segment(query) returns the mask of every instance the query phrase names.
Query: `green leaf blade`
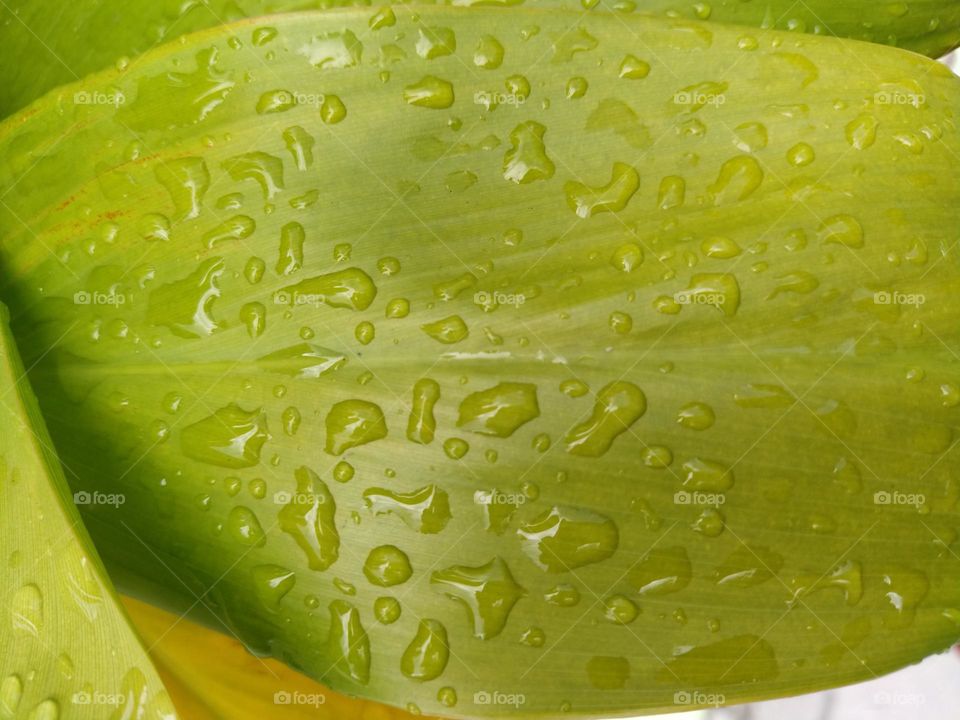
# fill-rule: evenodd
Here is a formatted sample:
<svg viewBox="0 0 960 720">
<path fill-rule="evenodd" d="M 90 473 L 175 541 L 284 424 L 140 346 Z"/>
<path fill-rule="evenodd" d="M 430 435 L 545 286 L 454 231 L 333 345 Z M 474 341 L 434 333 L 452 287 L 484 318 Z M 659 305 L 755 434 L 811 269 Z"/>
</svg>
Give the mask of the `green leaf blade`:
<svg viewBox="0 0 960 720">
<path fill-rule="evenodd" d="M 122 108 L 44 105 L 4 125 L 3 287 L 23 346 L 54 435 L 81 488 L 95 476 L 131 493 L 122 518 L 177 571 L 193 579 L 251 648 L 276 655 L 338 689 L 439 715 L 599 716 L 674 708 L 680 693 L 713 693 L 735 702 L 820 689 L 888 672 L 948 646 L 957 637 L 956 468 L 956 257 L 958 83 L 936 64 L 894 49 L 758 30 L 756 51 L 737 46 L 743 30 L 607 15 L 528 11 L 541 32 L 520 42 L 512 9 L 396 9 L 402 41 L 368 32 L 366 11 L 271 18 L 273 41 L 261 51 L 230 48 L 229 36 L 254 37 L 257 21 L 199 34 L 145 57 L 131 76 L 99 75 L 91 84 L 117 85 L 130 102 Z M 365 45 L 359 65 L 322 69 L 297 50 L 348 30 Z M 372 550 L 391 544 L 408 556 L 414 575 L 388 592 L 363 573 Z M 96 537 L 114 572 L 163 586 L 102 524 Z M 453 86 L 449 108 L 410 104 L 403 91 L 430 75 Z M 458 51 L 427 60 L 416 53 L 419 26 L 452 28 Z M 200 99 L 212 88 L 231 88 L 202 119 L 171 105 L 186 83 Z M 209 230 L 240 212 L 255 221 L 253 234 L 207 245 Z M 302 265 L 287 275 L 282 230 L 292 221 L 304 227 Z M 472 60 L 482 34 L 498 37 L 505 49 L 503 65 L 491 72 Z M 261 96 L 277 89 L 317 100 L 261 115 Z M 638 37 L 650 48 L 646 77 L 620 77 L 621 60 L 638 52 Z M 259 164 L 259 175 L 233 177 L 234 160 L 255 152 L 279 159 Z M 169 240 L 144 238 L 141 223 L 160 214 L 170 222 Z M 278 601 L 256 582 L 284 575 L 296 581 Z M 319 96 L 340 98 L 347 114 L 331 124 Z M 150 310 L 156 296 L 178 310 L 170 323 Z M 334 504 L 337 554 L 316 551 L 332 538 L 328 499 Z M 710 45 L 698 55 L 680 45 L 705 31 Z M 873 69 L 855 77 L 845 69 L 853 56 Z M 347 280 L 317 287 L 313 279 L 348 271 Z M 265 309 L 265 323 L 245 321 L 254 302 Z M 193 169 L 164 184 L 160 168 Z M 300 467 L 324 483 L 298 483 Z M 216 258 L 223 273 L 196 272 Z"/>
</svg>

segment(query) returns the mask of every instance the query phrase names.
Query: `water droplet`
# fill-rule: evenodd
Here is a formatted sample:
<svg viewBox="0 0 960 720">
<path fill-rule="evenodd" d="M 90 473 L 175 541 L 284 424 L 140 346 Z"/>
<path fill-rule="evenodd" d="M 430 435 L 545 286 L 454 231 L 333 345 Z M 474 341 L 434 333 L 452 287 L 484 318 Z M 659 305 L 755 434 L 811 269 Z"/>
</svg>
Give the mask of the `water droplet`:
<svg viewBox="0 0 960 720">
<path fill-rule="evenodd" d="M 796 401 L 793 395 L 782 386 L 769 384 L 751 384 L 742 387 L 734 393 L 734 400 L 737 405 L 744 408 L 766 408 L 789 407 Z"/>
<path fill-rule="evenodd" d="M 801 142 L 793 146 L 787 151 L 786 158 L 789 163 L 797 167 L 806 167 L 815 161 L 815 151 L 809 144 Z"/>
<path fill-rule="evenodd" d="M 71 556 L 66 573 L 66 587 L 75 604 L 89 621 L 95 622 L 103 605 L 103 590 L 99 580 L 90 560 L 86 555 Z"/>
<path fill-rule="evenodd" d="M 307 58 L 309 62 L 317 68 L 334 69 L 353 67 L 359 65 L 362 59 L 363 45 L 354 33 L 348 29 L 341 32 L 332 32 L 316 36 L 307 44 L 303 45 L 297 52 Z"/>
<path fill-rule="evenodd" d="M 409 580 L 413 571 L 408 557 L 402 550 L 392 545 L 382 545 L 371 550 L 364 565 L 364 574 L 370 583 L 383 587 L 389 587 L 401 584 Z"/>
<path fill-rule="evenodd" d="M 292 157 L 298 170 L 305 171 L 314 164 L 313 149 L 315 143 L 314 139 L 302 126 L 293 126 L 284 130 L 282 136 L 286 146 Z M 297 204 L 304 204 L 302 199 L 296 204 L 291 199 L 291 206 L 297 208 Z"/>
<path fill-rule="evenodd" d="M 224 221 L 204 234 L 202 239 L 206 248 L 211 249 L 224 242 L 242 240 L 251 236 L 256 228 L 255 220 L 246 215 L 237 215 Z"/>
<path fill-rule="evenodd" d="M 545 644 L 546 638 L 545 632 L 541 628 L 535 627 L 531 627 L 524 631 L 520 638 L 520 642 L 528 647 L 539 648 Z"/>
<path fill-rule="evenodd" d="M 453 437 L 444 441 L 443 446 L 444 453 L 450 458 L 456 460 L 460 460 L 466 455 L 469 450 L 469 445 L 464 439 Z"/>
<path fill-rule="evenodd" d="M 664 682 L 671 678 L 670 682 L 680 682 L 683 686 L 696 687 L 734 686 L 773 680 L 780 674 L 773 647 L 763 638 L 753 635 L 739 635 L 730 638 L 699 646 L 683 646 L 676 649 L 673 657 L 657 675 L 657 679 Z"/>
<path fill-rule="evenodd" d="M 359 612 L 355 607 L 343 600 L 338 599 L 331 602 L 329 606 L 330 616 L 330 627 L 327 642 L 327 661 L 332 658 L 336 660 L 331 668 L 346 678 L 363 685 L 369 683 L 370 675 L 371 655 L 369 638 L 361 622 Z"/>
<path fill-rule="evenodd" d="M 305 232 L 303 226 L 296 222 L 285 224 L 281 230 L 281 236 L 278 260 L 276 266 L 276 272 L 281 275 L 289 275 L 300 269 L 303 265 L 303 246 L 305 238 Z"/>
<path fill-rule="evenodd" d="M 588 79 L 578 76 L 569 79 L 566 85 L 565 96 L 569 99 L 579 99 L 585 96 L 589 87 Z"/>
<path fill-rule="evenodd" d="M 436 421 L 434 415 L 434 407 L 440 396 L 440 388 L 437 382 L 430 379 L 424 378 L 417 382 L 413 390 L 413 402 L 408 421 L 407 432 L 407 437 L 410 441 L 420 444 L 430 444 L 433 440 L 436 427 Z"/>
<path fill-rule="evenodd" d="M 506 180 L 519 184 L 527 184 L 540 180 L 547 180 L 554 176 L 555 168 L 554 164 L 547 155 L 543 139 L 546 129 L 545 125 L 532 121 L 527 121 L 516 126 L 509 136 L 512 146 L 505 154 L 503 168 L 503 176 Z"/>
<path fill-rule="evenodd" d="M 705 256 L 716 259 L 728 259 L 739 256 L 743 251 L 736 242 L 726 237 L 713 237 L 705 240 L 701 243 L 701 251 Z"/>
<path fill-rule="evenodd" d="M 825 575 L 820 572 L 801 573 L 792 577 L 789 584 L 793 594 L 792 603 L 803 597 L 815 592 L 831 588 L 839 589 L 843 592 L 847 606 L 855 606 L 863 596 L 863 589 L 862 568 L 858 561 L 847 560 L 832 568 L 829 573 Z"/>
<path fill-rule="evenodd" d="M 385 438 L 388 432 L 382 409 L 374 403 L 357 399 L 352 399 L 339 402 L 332 406 L 325 420 L 326 434 L 325 451 L 332 455 L 340 455 L 352 448 Z"/>
<path fill-rule="evenodd" d="M 54 699 L 46 699 L 36 705 L 26 717 L 26 720 L 58 720 L 60 716 L 59 704 Z"/>
<path fill-rule="evenodd" d="M 34 584 L 27 584 L 20 587 L 14 594 L 10 603 L 12 618 L 12 627 L 15 633 L 29 635 L 39 639 L 39 632 L 43 625 L 43 599 L 40 589 Z"/>
<path fill-rule="evenodd" d="M 740 151 L 754 153 L 767 147 L 768 143 L 768 132 L 765 126 L 760 123 L 754 122 L 748 122 L 737 126 L 735 129 L 735 139 L 734 143 Z"/>
<path fill-rule="evenodd" d="M 361 321 L 355 328 L 354 334 L 358 342 L 362 345 L 369 345 L 375 338 L 375 326 L 371 323 L 367 321 Z"/>
<path fill-rule="evenodd" d="M 398 516 L 412 529 L 427 534 L 440 533 L 451 518 L 448 494 L 436 485 L 429 485 L 407 493 L 394 492 L 386 489 L 375 487 L 366 490 L 363 494 L 365 505 L 376 515 L 392 513 Z"/>
<path fill-rule="evenodd" d="M 815 415 L 821 421 L 815 426 L 828 435 L 842 437 L 851 435 L 856 431 L 857 425 L 856 415 L 843 400 L 828 400 L 815 409 Z"/>
<path fill-rule="evenodd" d="M 604 516 L 585 509 L 555 506 L 521 527 L 516 533 L 523 539 L 523 551 L 543 570 L 554 573 L 566 572 L 590 564 L 600 562 L 612 556 L 619 545 L 619 532 L 613 521 Z"/>
<path fill-rule="evenodd" d="M 141 217 L 137 224 L 137 228 L 138 232 L 143 239 L 149 241 L 161 241 L 165 242 L 170 240 L 171 225 L 169 220 L 166 216 L 159 214 L 148 214 Z"/>
<path fill-rule="evenodd" d="M 275 501 L 288 501 L 278 514 L 278 520 L 282 531 L 292 537 L 305 554 L 310 568 L 321 572 L 333 565 L 339 557 L 340 539 L 336 524 L 336 505 L 335 500 L 327 485 L 309 468 L 302 466 L 295 470 L 297 489 L 295 494 L 280 492 L 275 495 Z"/>
<path fill-rule="evenodd" d="M 257 365 L 267 372 L 280 373 L 299 378 L 316 378 L 340 368 L 345 364 L 346 358 L 335 351 L 307 343 L 301 344 L 282 349 L 261 358 L 257 360 Z"/>
<path fill-rule="evenodd" d="M 168 192 L 175 208 L 175 215 L 178 220 L 191 219 L 199 217 L 203 199 L 210 185 L 210 176 L 208 168 L 204 160 L 198 157 L 189 157 L 164 161 L 155 167 L 155 176 Z"/>
<path fill-rule="evenodd" d="M 245 326 L 250 337 L 255 338 L 260 336 L 266 328 L 266 319 L 267 313 L 266 308 L 262 303 L 255 302 L 243 305 L 240 311 L 240 320 Z"/>
<path fill-rule="evenodd" d="M 714 572 L 715 581 L 719 585 L 741 588 L 753 587 L 770 579 L 783 567 L 784 561 L 780 555 L 762 546 L 743 545 L 727 557 Z"/>
<path fill-rule="evenodd" d="M 449 657 L 449 646 L 447 632 L 445 628 L 438 620 L 426 619 L 419 622 L 417 633 L 402 655 L 400 666 L 404 675 L 411 679 L 423 682 L 438 678 L 445 670 Z"/>
<path fill-rule="evenodd" d="M 419 35 L 415 47 L 417 55 L 422 58 L 429 60 L 453 54 L 456 50 L 457 46 L 455 34 L 452 29 L 444 27 L 426 27 L 422 26 L 418 29 Z"/>
<path fill-rule="evenodd" d="M 667 548 L 653 547 L 635 566 L 629 573 L 628 579 L 637 589 L 638 594 L 655 596 L 669 594 L 684 589 L 689 583 L 692 576 L 691 563 L 684 547 L 676 546 Z"/>
<path fill-rule="evenodd" d="M 497 557 L 484 565 L 478 567 L 454 566 L 431 574 L 431 583 L 435 589 L 460 602 L 467 608 L 472 625 L 474 637 L 481 639 L 489 639 L 501 633 L 514 606 L 525 594 L 524 589 L 517 584 L 503 558 Z"/>
<path fill-rule="evenodd" d="M 23 692 L 23 685 L 22 681 L 18 675 L 12 674 L 4 678 L 0 685 L 0 716 L 7 720 L 12 720 L 17 717 L 17 712 L 19 708 Z"/>
<path fill-rule="evenodd" d="M 255 566 L 251 570 L 251 574 L 255 592 L 262 605 L 270 612 L 277 612 L 280 608 L 280 601 L 295 585 L 296 577 L 294 572 L 281 566 L 269 564 Z"/>
<path fill-rule="evenodd" d="M 244 275 L 247 280 L 250 284 L 256 284 L 260 282 L 266 269 L 266 264 L 260 257 L 251 257 L 245 266 Z"/>
<path fill-rule="evenodd" d="M 632 623 L 639 614 L 639 610 L 635 603 L 628 598 L 622 595 L 614 595 L 604 599 L 604 617 L 609 621 L 613 623 L 626 625 Z"/>
<path fill-rule="evenodd" d="M 282 423 L 285 434 L 291 437 L 295 435 L 298 430 L 302 420 L 301 414 L 297 408 L 292 406 L 286 408 L 282 414 Z"/>
<path fill-rule="evenodd" d="M 581 380 L 575 379 L 571 379 L 561 382 L 559 388 L 562 393 L 568 397 L 573 398 L 579 398 L 589 393 L 589 386 Z"/>
<path fill-rule="evenodd" d="M 698 516 L 691 525 L 691 529 L 707 537 L 717 537 L 723 532 L 725 525 L 725 519 L 722 513 L 718 510 L 714 508 L 705 508 Z"/>
<path fill-rule="evenodd" d="M 642 451 L 641 456 L 645 466 L 658 469 L 666 468 L 673 462 L 673 454 L 671 450 L 664 446 L 648 446 Z"/>
<path fill-rule="evenodd" d="M 466 324 L 459 315 L 453 315 L 431 323 L 421 325 L 421 329 L 428 335 L 439 342 L 446 344 L 454 344 L 459 342 L 469 336 L 469 330 Z"/>
<path fill-rule="evenodd" d="M 389 319 L 401 319 L 407 317 L 410 311 L 410 304 L 408 300 L 404 298 L 396 298 L 388 301 L 385 311 L 385 317 Z"/>
<path fill-rule="evenodd" d="M 451 687 L 443 687 L 438 691 L 437 698 L 441 705 L 450 708 L 454 707 L 457 703 L 458 699 L 455 689 Z"/>
<path fill-rule="evenodd" d="M 734 485 L 734 477 L 732 471 L 719 463 L 699 458 L 692 458 L 684 463 L 682 467 L 685 474 L 683 486 L 686 490 L 711 493 L 723 493 Z"/>
<path fill-rule="evenodd" d="M 427 75 L 418 82 L 405 87 L 403 95 L 406 103 L 414 106 L 435 109 L 446 109 L 452 106 L 455 99 L 453 85 L 449 82 L 431 75 Z"/>
<path fill-rule="evenodd" d="M 576 54 L 593 51 L 600 42 L 582 27 L 576 26 L 575 30 L 571 29 L 565 32 L 556 39 L 553 44 L 553 63 L 570 62 Z"/>
<path fill-rule="evenodd" d="M 503 62 L 504 54 L 504 47 L 496 38 L 487 34 L 481 36 L 477 44 L 474 54 L 474 64 L 481 68 L 491 70 L 499 68 Z"/>
<path fill-rule="evenodd" d="M 618 212 L 624 209 L 640 186 L 640 176 L 634 168 L 623 163 L 617 162 L 612 167 L 610 183 L 595 189 L 577 181 L 569 181 L 564 185 L 568 206 L 580 217 L 585 219 L 602 212 Z"/>
<path fill-rule="evenodd" d="M 235 156 L 223 162 L 222 166 L 234 181 L 241 182 L 248 179 L 256 182 L 260 187 L 265 200 L 272 200 L 278 191 L 284 188 L 283 163 L 281 158 L 262 152 L 251 152 Z"/>
<path fill-rule="evenodd" d="M 740 304 L 741 296 L 739 283 L 734 275 L 728 274 L 707 273 L 693 275 L 687 289 L 678 294 L 678 303 L 686 305 L 714 307 L 730 318 L 737 314 Z"/>
<path fill-rule="evenodd" d="M 685 180 L 679 176 L 666 176 L 661 181 L 658 196 L 658 208 L 662 210 L 668 210 L 678 207 L 684 205 L 686 185 Z"/>
<path fill-rule="evenodd" d="M 561 607 L 573 607 L 579 604 L 581 597 L 580 593 L 574 586 L 565 584 L 555 586 L 544 595 L 544 599 L 549 603 Z"/>
<path fill-rule="evenodd" d="M 374 603 L 374 615 L 381 624 L 388 625 L 397 621 L 401 614 L 401 605 L 395 598 L 387 596 L 377 597 Z"/>
<path fill-rule="evenodd" d="M 884 593 L 890 607 L 883 617 L 884 625 L 889 628 L 897 629 L 907 627 L 913 623 L 917 608 L 921 602 L 928 594 L 930 587 L 929 579 L 923 572 L 903 567 L 897 567 L 889 570 L 883 574 Z"/>
<path fill-rule="evenodd" d="M 628 54 L 621 62 L 619 70 L 619 78 L 624 79 L 642 79 L 647 77 L 650 72 L 650 64 L 632 55 Z"/>
<path fill-rule="evenodd" d="M 320 107 L 320 115 L 321 119 L 325 124 L 330 125 L 338 124 L 347 117 L 347 108 L 339 96 L 332 94 L 326 94 Z"/>
<path fill-rule="evenodd" d="M 275 295 L 275 300 L 283 304 L 302 305 L 315 305 L 323 303 L 336 308 L 347 308 L 359 311 L 368 309 L 376 296 L 377 289 L 371 278 L 359 268 L 354 267 L 306 279 L 295 285 L 285 287 Z"/>
<path fill-rule="evenodd" d="M 715 415 L 713 409 L 704 403 L 694 402 L 685 405 L 681 408 L 678 414 L 677 421 L 681 426 L 689 429 L 701 431 L 712 427 L 715 421 Z"/>
<path fill-rule="evenodd" d="M 644 257 L 644 253 L 641 247 L 634 243 L 625 243 L 617 248 L 610 258 L 610 262 L 613 267 L 623 272 L 629 273 L 634 271 L 643 263 Z"/>
<path fill-rule="evenodd" d="M 598 393 L 591 417 L 585 422 L 573 428 L 566 436 L 567 450 L 571 454 L 588 457 L 598 457 L 607 452 L 616 438 L 630 428 L 646 411 L 646 399 L 644 393 L 634 384 L 620 381 L 612 383 L 606 386 Z"/>
<path fill-rule="evenodd" d="M 227 519 L 227 528 L 234 540 L 241 544 L 252 547 L 260 547 L 265 544 L 266 538 L 261 525 L 255 513 L 245 506 L 237 506 L 231 509 Z"/>
<path fill-rule="evenodd" d="M 862 248 L 864 244 L 864 238 L 862 226 L 856 219 L 849 215 L 841 214 L 827 219 L 821 226 L 818 233 L 819 240 L 823 243 L 837 243 L 852 248 Z"/>
<path fill-rule="evenodd" d="M 274 89 L 261 94 L 256 105 L 256 112 L 259 114 L 270 114 L 288 111 L 296 107 L 296 99 L 293 93 L 286 90 L 278 89 Z"/>
<path fill-rule="evenodd" d="M 540 413 L 535 384 L 504 382 L 485 390 L 473 393 L 465 398 L 460 405 L 457 426 L 476 433 L 504 438 L 509 437 L 520 427 L 538 417 Z"/>
<path fill-rule="evenodd" d="M 396 16 L 392 7 L 386 6 L 377 11 L 369 20 L 369 25 L 370 29 L 376 31 L 386 27 L 393 27 L 396 23 Z"/>
<path fill-rule="evenodd" d="M 212 305 L 221 294 L 218 282 L 225 269 L 224 258 L 214 257 L 206 260 L 192 273 L 184 278 L 161 286 L 152 291 L 149 297 L 146 319 L 149 324 L 166 326 L 175 334 L 185 338 L 203 337 L 222 329 L 212 315 Z"/>
<path fill-rule="evenodd" d="M 876 140 L 876 132 L 879 125 L 878 121 L 873 116 L 866 114 L 861 114 L 846 126 L 846 137 L 850 145 L 857 150 L 863 150 L 872 146 Z"/>
<path fill-rule="evenodd" d="M 764 173 L 758 161 L 749 155 L 740 155 L 725 162 L 722 167 L 714 184 L 707 188 L 715 205 L 722 205 L 745 200 L 759 188 L 764 178 Z"/>
</svg>

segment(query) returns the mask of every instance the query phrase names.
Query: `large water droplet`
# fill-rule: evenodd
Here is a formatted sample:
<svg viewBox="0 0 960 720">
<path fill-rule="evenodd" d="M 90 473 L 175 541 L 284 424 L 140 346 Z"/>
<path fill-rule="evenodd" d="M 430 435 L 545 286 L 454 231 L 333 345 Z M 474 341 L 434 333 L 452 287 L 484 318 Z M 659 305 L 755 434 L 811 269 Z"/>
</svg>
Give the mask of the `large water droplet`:
<svg viewBox="0 0 960 720">
<path fill-rule="evenodd" d="M 371 655 L 369 638 L 361 622 L 359 611 L 344 600 L 335 600 L 329 604 L 330 618 L 330 627 L 327 642 L 328 658 L 335 661 L 331 669 L 335 670 L 343 676 L 363 685 L 369 683 L 370 675 Z"/>
<path fill-rule="evenodd" d="M 642 595 L 663 595 L 679 591 L 688 585 L 692 576 L 691 564 L 686 551 L 682 546 L 666 548 L 653 547 L 642 560 L 640 560 L 629 574 L 628 579 L 637 588 L 637 592 Z"/>
<path fill-rule="evenodd" d="M 247 412 L 239 406 L 231 403 L 217 411 L 212 415 L 184 428 L 181 434 L 181 449 L 187 457 L 202 462 L 228 468 L 244 468 L 256 466 L 260 461 L 261 448 L 269 436 L 266 416 L 260 408 Z"/>
<path fill-rule="evenodd" d="M 518 428 L 539 416 L 540 411 L 537 399 L 537 389 L 534 384 L 505 382 L 485 390 L 473 393 L 465 398 L 460 405 L 457 426 L 479 434 L 490 435 L 503 438 L 510 437 Z"/>
<path fill-rule="evenodd" d="M 383 545 L 372 549 L 365 562 L 363 570 L 366 577 L 372 584 L 384 587 L 390 587 L 404 583 L 411 577 L 413 571 L 408 556 L 402 550 L 392 545 Z"/>
<path fill-rule="evenodd" d="M 221 294 L 218 281 L 225 269 L 224 258 L 214 257 L 206 260 L 191 274 L 180 280 L 157 287 L 150 295 L 146 315 L 147 322 L 168 327 L 173 333 L 183 337 L 191 338 L 209 335 L 222 328 L 212 315 L 212 304 Z"/>
<path fill-rule="evenodd" d="M 527 121 L 516 126 L 509 136 L 512 146 L 505 154 L 503 168 L 503 175 L 505 179 L 518 184 L 527 184 L 540 180 L 547 180 L 554 176 L 555 166 L 547 155 L 543 139 L 547 127 L 534 121 Z"/>
<path fill-rule="evenodd" d="M 423 682 L 438 678 L 444 671 L 449 659 L 449 646 L 447 632 L 445 628 L 438 620 L 424 619 L 419 622 L 417 633 L 402 655 L 400 666 L 404 675 L 411 679 Z"/>
<path fill-rule="evenodd" d="M 397 515 L 412 529 L 427 534 L 439 533 L 444 528 L 451 517 L 448 494 L 436 485 L 429 485 L 411 492 L 402 493 L 376 487 L 366 490 L 363 495 L 366 506 L 376 515 L 391 513 Z"/>
<path fill-rule="evenodd" d="M 619 381 L 606 386 L 598 393 L 591 417 L 568 432 L 566 437 L 567 451 L 571 454 L 588 457 L 599 457 L 608 451 L 616 438 L 630 428 L 646 411 L 646 396 L 635 384 Z"/>
<path fill-rule="evenodd" d="M 337 402 L 330 410 L 325 421 L 327 437 L 325 448 L 326 452 L 333 455 L 341 455 L 348 449 L 366 444 L 387 437 L 388 431 L 382 409 L 373 402 L 356 399 Z"/>
<path fill-rule="evenodd" d="M 464 604 L 468 611 L 472 624 L 474 636 L 480 639 L 489 639 L 501 633 L 516 602 L 525 595 L 524 589 L 516 583 L 508 567 L 502 558 L 497 557 L 484 565 L 478 567 L 454 566 L 431 574 L 431 582 L 435 588 L 452 598 Z"/>
<path fill-rule="evenodd" d="M 309 468 L 302 466 L 295 470 L 297 489 L 295 494 L 280 492 L 275 494 L 275 501 L 287 502 L 277 515 L 282 531 L 291 536 L 306 555 L 309 566 L 314 570 L 323 571 L 335 563 L 339 557 L 340 539 L 336 524 L 336 505 L 335 500 L 326 483 Z"/>
<path fill-rule="evenodd" d="M 612 520 L 604 516 L 585 509 L 555 506 L 521 527 L 517 532 L 523 540 L 523 550 L 541 569 L 555 573 L 562 573 L 590 564 L 600 562 L 612 556 L 619 545 L 619 532 Z"/>
<path fill-rule="evenodd" d="M 634 168 L 623 163 L 615 162 L 612 169 L 610 182 L 604 186 L 593 188 L 578 181 L 568 181 L 564 187 L 568 205 L 578 216 L 585 219 L 602 212 L 618 212 L 624 209 L 640 186 L 640 176 Z"/>
</svg>

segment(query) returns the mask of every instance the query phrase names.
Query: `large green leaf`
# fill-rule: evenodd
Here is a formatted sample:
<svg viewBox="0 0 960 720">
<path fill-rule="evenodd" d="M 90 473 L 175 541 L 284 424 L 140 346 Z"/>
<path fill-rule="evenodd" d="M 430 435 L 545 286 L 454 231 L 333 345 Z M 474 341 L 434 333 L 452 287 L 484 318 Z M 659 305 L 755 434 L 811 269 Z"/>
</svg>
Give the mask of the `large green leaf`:
<svg viewBox="0 0 960 720">
<path fill-rule="evenodd" d="M 81 720 L 139 718 L 146 720 L 173 720 L 176 716 L 167 694 L 117 598 L 82 523 L 74 503 L 103 503 L 117 513 L 124 495 L 71 495 L 10 335 L 6 308 L 0 303 L 0 539 L 3 625 L 0 631 L 0 719 L 55 720 L 60 717 Z"/>
<path fill-rule="evenodd" d="M 6 0 L 0 7 L 0 45 L 14 62 L 5 63 L 0 71 L 0 117 L 20 109 L 54 87 L 68 83 L 118 62 L 122 65 L 156 45 L 197 30 L 256 15 L 311 9 L 350 6 L 371 6 L 371 0 L 119 0 Z M 622 13 L 658 14 L 861 39 L 901 46 L 936 58 L 960 44 L 960 2 L 956 0 L 908 0 L 896 3 L 873 0 L 775 0 L 771 2 L 732 0 L 698 3 L 679 0 L 467 0 L 414 0 L 413 4 L 531 6 L 581 8 Z"/>
<path fill-rule="evenodd" d="M 855 681 L 895 669 L 945 647 L 960 634 L 960 564 L 957 559 L 958 282 L 957 81 L 940 65 L 898 50 L 825 38 L 611 15 L 529 10 L 421 8 L 372 25 L 368 10 L 289 15 L 208 31 L 154 51 L 132 65 L 65 88 L 0 127 L 3 293 L 13 307 L 14 328 L 74 489 L 127 494 L 122 510 L 85 509 L 91 530 L 120 585 L 171 607 L 188 608 L 201 592 L 253 650 L 273 654 L 336 689 L 434 714 L 555 716 L 560 710 L 599 715 L 791 694 Z M 75 93 L 119 93 L 125 104 L 76 105 Z"/>
</svg>

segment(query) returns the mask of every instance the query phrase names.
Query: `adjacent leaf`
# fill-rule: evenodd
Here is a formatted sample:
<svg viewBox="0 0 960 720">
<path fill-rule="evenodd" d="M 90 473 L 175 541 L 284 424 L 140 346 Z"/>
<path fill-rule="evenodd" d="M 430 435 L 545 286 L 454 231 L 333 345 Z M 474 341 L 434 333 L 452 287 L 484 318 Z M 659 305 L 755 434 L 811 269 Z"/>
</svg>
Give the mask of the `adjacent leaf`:
<svg viewBox="0 0 960 720">
<path fill-rule="evenodd" d="M 6 306 L 0 305 L 0 531 L 3 625 L 0 634 L 0 717 L 51 720 L 61 717 L 84 719 L 142 718 L 152 720 L 172 720 L 177 716 L 169 698 L 139 640 L 131 628 L 73 503 L 109 503 L 115 511 L 123 501 L 124 495 L 71 495 L 10 336 Z"/>
<path fill-rule="evenodd" d="M 75 490 L 127 493 L 119 513 L 89 512 L 96 539 L 122 586 L 163 602 L 200 593 L 253 650 L 274 655 L 339 691 L 441 715 L 599 716 L 799 693 L 886 673 L 948 646 L 958 636 L 957 439 L 957 141 L 958 82 L 943 67 L 899 50 L 760 30 L 746 47 L 743 29 L 595 13 L 578 16 L 532 10 L 422 8 L 396 11 L 396 25 L 371 32 L 367 12 L 328 12 L 241 23 L 150 52 L 126 73 L 94 76 L 83 87 L 120 89 L 124 106 L 73 106 L 71 85 L 0 127 L 3 294 L 14 306 L 14 327 Z M 501 65 L 488 70 L 492 37 L 505 49 Z"/>
<path fill-rule="evenodd" d="M 366 701 L 346 698 L 310 680 L 275 660 L 254 657 L 236 640 L 173 614 L 125 596 L 124 604 L 137 630 L 150 646 L 150 652 L 176 704 L 184 716 L 193 720 L 248 719 L 294 720 L 302 717 L 316 720 L 349 718 L 359 720 L 409 720 L 413 715 Z"/>
<path fill-rule="evenodd" d="M 190 32 L 257 15 L 335 7 L 357 6 L 370 16 L 370 28 L 391 27 L 390 4 L 376 10 L 369 8 L 370 0 L 206 0 L 202 2 L 159 2 L 155 0 L 78 0 L 66 3 L 49 0 L 7 0 L 0 8 L 0 43 L 14 62 L 4 64 L 0 78 L 0 117 L 19 110 L 51 89 L 113 65 L 126 68 L 129 59 Z M 664 15 L 847 37 L 900 46 L 937 58 L 960 44 L 960 4 L 954 0 L 907 0 L 895 3 L 879 3 L 874 0 L 808 0 L 801 3 L 785 0 L 762 3 L 727 0 L 710 3 L 693 3 L 676 0 L 645 0 L 639 3 L 601 0 L 460 0 L 409 0 L 401 4 L 438 5 L 561 6 L 575 10 L 612 11 L 623 14 Z M 756 40 L 747 33 L 739 40 L 747 49 Z M 90 103 L 102 98 L 93 92 L 80 90 Z M 268 34 L 250 40 L 253 46 L 265 41 Z M 854 64 L 855 72 L 870 70 Z"/>
</svg>

